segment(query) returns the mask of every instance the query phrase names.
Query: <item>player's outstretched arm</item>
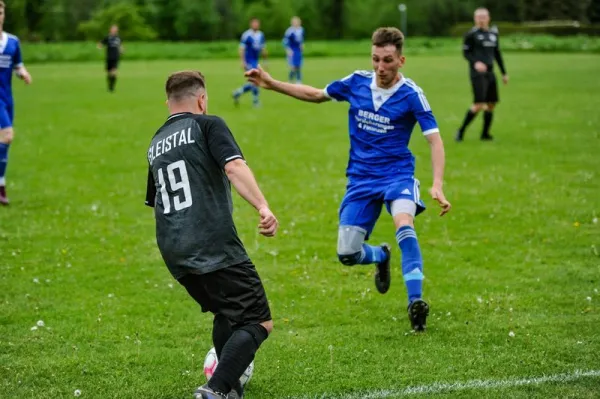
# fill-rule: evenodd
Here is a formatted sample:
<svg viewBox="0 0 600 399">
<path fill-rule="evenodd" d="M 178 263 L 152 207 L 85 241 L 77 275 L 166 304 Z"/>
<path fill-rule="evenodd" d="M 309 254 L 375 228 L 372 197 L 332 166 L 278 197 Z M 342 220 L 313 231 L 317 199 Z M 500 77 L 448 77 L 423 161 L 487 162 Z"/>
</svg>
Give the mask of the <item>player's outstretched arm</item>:
<svg viewBox="0 0 600 399">
<path fill-rule="evenodd" d="M 434 133 L 426 136 L 430 146 L 432 162 L 433 176 L 433 184 L 430 193 L 433 199 L 437 201 L 441 208 L 440 216 L 442 216 L 450 211 L 451 205 L 443 193 L 443 183 L 445 164 L 445 153 L 442 139 L 439 133 Z"/>
<path fill-rule="evenodd" d="M 275 216 L 270 210 L 267 202 L 259 187 L 252 172 L 243 159 L 236 159 L 227 163 L 224 168 L 227 176 L 231 183 L 239 194 L 248 202 L 258 210 L 260 216 L 259 231 L 263 236 L 271 237 L 275 235 L 278 227 L 278 222 Z"/>
<path fill-rule="evenodd" d="M 252 69 L 246 72 L 245 75 L 249 82 L 260 87 L 287 95 L 303 101 L 317 103 L 325 102 L 331 99 L 327 96 L 326 96 L 323 90 L 311 86 L 298 84 L 293 84 L 276 80 L 259 66 L 258 68 Z"/>
</svg>

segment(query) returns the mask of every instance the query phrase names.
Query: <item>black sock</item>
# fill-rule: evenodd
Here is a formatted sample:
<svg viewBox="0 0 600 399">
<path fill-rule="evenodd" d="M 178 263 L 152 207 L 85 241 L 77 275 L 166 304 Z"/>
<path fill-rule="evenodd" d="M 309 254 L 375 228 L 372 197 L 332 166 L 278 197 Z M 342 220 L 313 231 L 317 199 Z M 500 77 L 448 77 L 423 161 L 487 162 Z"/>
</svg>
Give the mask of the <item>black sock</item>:
<svg viewBox="0 0 600 399">
<path fill-rule="evenodd" d="M 470 124 L 477 114 L 477 112 L 473 112 L 470 108 L 465 116 L 463 123 L 459 129 L 460 134 L 462 135 L 469 124 Z"/>
<path fill-rule="evenodd" d="M 116 81 L 116 76 L 112 75 L 109 75 L 108 78 L 108 87 L 110 91 L 114 91 L 114 89 Z"/>
<path fill-rule="evenodd" d="M 482 137 L 488 137 L 490 136 L 489 131 L 493 118 L 493 112 L 491 111 L 484 111 L 484 116 L 483 114 L 484 119 L 484 123 L 483 128 Z"/>
<path fill-rule="evenodd" d="M 256 352 L 260 346 L 268 337 L 268 332 L 261 324 L 246 326 L 235 330 L 223 348 L 218 365 L 213 375 L 208 384 L 211 389 L 228 395 L 232 388 L 236 387 L 240 377 L 254 359 Z"/>
<path fill-rule="evenodd" d="M 230 322 L 224 315 L 217 314 L 214 318 L 213 323 L 212 338 L 218 360 L 221 356 L 222 350 L 225 345 L 230 338 L 233 333 L 233 330 Z"/>
</svg>

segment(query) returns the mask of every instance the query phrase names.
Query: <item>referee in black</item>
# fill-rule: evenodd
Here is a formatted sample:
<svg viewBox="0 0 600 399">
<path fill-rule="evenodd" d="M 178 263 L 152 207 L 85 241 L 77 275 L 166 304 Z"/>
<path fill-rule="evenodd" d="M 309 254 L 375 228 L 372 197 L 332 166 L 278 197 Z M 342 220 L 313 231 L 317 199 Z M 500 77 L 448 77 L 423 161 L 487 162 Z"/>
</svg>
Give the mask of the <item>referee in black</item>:
<svg viewBox="0 0 600 399">
<path fill-rule="evenodd" d="M 147 154 L 149 167 L 146 203 L 155 210 L 157 245 L 170 272 L 201 307 L 202 311 L 214 313 L 212 338 L 219 362 L 214 374 L 207 384 L 198 388 L 194 394 L 196 399 L 234 399 L 243 397 L 243 390 L 238 380 L 254 358 L 257 351 L 272 330 L 273 324 L 267 299 L 261 280 L 237 233 L 232 214 L 231 183 L 243 198 L 256 208 L 260 219 L 258 226 L 260 234 L 269 237 L 275 236 L 279 223 L 271 211 L 228 126 L 220 117 L 207 115 L 207 96 L 204 77 L 198 71 L 185 71 L 172 74 L 165 83 L 170 116 L 153 137 Z"/>
<path fill-rule="evenodd" d="M 120 58 L 123 51 L 122 41 L 118 35 L 119 29 L 117 25 L 112 25 L 110 28 L 109 33 L 97 46 L 99 49 L 106 48 L 106 65 L 108 89 L 110 92 L 114 92 L 117 76 L 117 70 Z"/>
<path fill-rule="evenodd" d="M 498 63 L 502 76 L 503 83 L 507 84 L 509 79 L 504 64 L 499 45 L 499 36 L 496 27 L 489 28 L 490 18 L 489 11 L 485 8 L 477 8 L 474 13 L 475 26 L 464 36 L 463 54 L 469 63 L 470 75 L 474 97 L 474 101 L 467 113 L 463 122 L 456 135 L 456 141 L 462 141 L 467 127 L 480 111 L 484 110 L 484 122 L 480 140 L 492 140 L 490 129 L 493 117 L 493 111 L 498 100 L 498 90 L 496 78 L 493 69 L 494 59 Z"/>
</svg>

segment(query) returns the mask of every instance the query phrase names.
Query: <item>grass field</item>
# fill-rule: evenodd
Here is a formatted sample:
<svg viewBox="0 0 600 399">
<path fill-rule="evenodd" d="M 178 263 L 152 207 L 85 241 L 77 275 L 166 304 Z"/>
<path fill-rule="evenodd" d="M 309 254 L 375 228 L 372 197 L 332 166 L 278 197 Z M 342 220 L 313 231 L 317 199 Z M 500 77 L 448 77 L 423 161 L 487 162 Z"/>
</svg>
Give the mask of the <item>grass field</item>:
<svg viewBox="0 0 600 399">
<path fill-rule="evenodd" d="M 169 275 L 155 246 L 153 212 L 144 206 L 147 144 L 166 116 L 162 86 L 169 71 L 198 67 L 207 75 L 211 111 L 228 121 L 282 225 L 279 236 L 269 240 L 256 235 L 257 216 L 240 198 L 235 199 L 238 230 L 264 280 L 274 316 L 275 331 L 258 353 L 254 377 L 247 389 L 247 398 L 392 398 L 416 395 L 431 397 L 599 398 L 600 392 L 600 116 L 598 112 L 600 55 L 506 55 L 512 81 L 503 89 L 493 128 L 497 141 L 483 144 L 477 139 L 482 120 L 476 119 L 462 144 L 451 141 L 471 99 L 466 67 L 460 56 L 420 56 L 409 59 L 404 72 L 422 86 L 439 121 L 447 149 L 446 194 L 455 207 L 447 217 L 439 218 L 433 203 L 416 222 L 425 262 L 425 291 L 432 308 L 427 334 L 410 334 L 398 250 L 394 248 L 392 289 L 384 297 L 374 291 L 372 268 L 340 266 L 336 258 L 337 208 L 345 188 L 344 170 L 348 151 L 345 104 L 304 105 L 271 93 L 263 94 L 263 108 L 252 110 L 249 97 L 235 110 L 229 94 L 242 81 L 237 60 L 123 63 L 117 93 L 106 93 L 102 63 L 31 65 L 35 84 L 28 88 L 16 81 L 17 135 L 12 151 L 7 180 L 12 206 L 0 210 L 0 396 L 4 398 L 69 398 L 79 389 L 83 398 L 187 398 L 202 381 L 202 361 L 210 345 L 211 322 Z M 307 60 L 304 81 L 319 86 L 369 65 L 369 58 Z M 428 147 L 416 128 L 412 144 L 424 197 L 431 180 Z M 393 223 L 384 213 L 373 235 L 373 243 L 394 241 Z M 283 62 L 271 62 L 271 71 L 279 77 L 287 76 Z M 452 383 L 482 380 L 461 387 Z M 32 330 L 41 319 L 46 326 Z"/>
</svg>

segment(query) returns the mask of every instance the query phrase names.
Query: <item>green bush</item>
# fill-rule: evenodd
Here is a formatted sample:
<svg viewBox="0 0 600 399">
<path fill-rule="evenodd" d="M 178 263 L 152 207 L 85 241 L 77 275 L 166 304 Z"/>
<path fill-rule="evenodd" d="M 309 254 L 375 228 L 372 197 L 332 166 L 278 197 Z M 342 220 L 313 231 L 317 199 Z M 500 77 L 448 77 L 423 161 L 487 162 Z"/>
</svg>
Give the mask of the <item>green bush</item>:
<svg viewBox="0 0 600 399">
<path fill-rule="evenodd" d="M 105 35 L 111 25 L 116 24 L 120 27 L 119 36 L 125 40 L 151 40 L 157 37 L 156 32 L 148 26 L 135 5 L 126 3 L 117 3 L 94 14 L 91 20 L 81 23 L 78 28 L 81 33 L 89 40 L 97 40 Z"/>
</svg>

